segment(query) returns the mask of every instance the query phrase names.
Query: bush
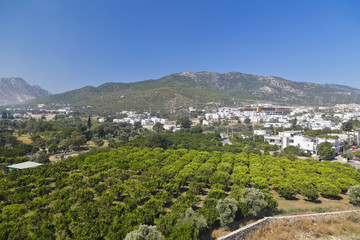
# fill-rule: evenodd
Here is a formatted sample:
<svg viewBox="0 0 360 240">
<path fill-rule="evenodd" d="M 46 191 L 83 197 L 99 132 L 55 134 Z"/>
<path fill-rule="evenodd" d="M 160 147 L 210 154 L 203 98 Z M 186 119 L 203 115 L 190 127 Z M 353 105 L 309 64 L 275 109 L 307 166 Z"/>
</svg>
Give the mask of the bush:
<svg viewBox="0 0 360 240">
<path fill-rule="evenodd" d="M 246 204 L 248 208 L 248 214 L 251 216 L 255 217 L 259 217 L 261 214 L 266 208 L 268 204 L 266 200 L 265 199 L 264 195 L 259 189 L 251 188 L 245 188 L 242 193 L 243 197 L 240 201 Z"/>
<path fill-rule="evenodd" d="M 350 202 L 354 204 L 360 204 L 360 185 L 357 185 L 352 187 L 348 190 L 347 194 Z"/>
<path fill-rule="evenodd" d="M 140 225 L 138 229 L 134 230 L 126 235 L 125 240 L 160 240 L 161 238 L 158 233 L 157 230 L 156 226 Z"/>
<path fill-rule="evenodd" d="M 216 209 L 220 217 L 222 226 L 225 226 L 233 222 L 235 218 L 236 214 L 238 210 L 238 204 L 236 200 L 232 198 L 225 198 L 227 199 L 223 199 L 219 200 L 216 206 Z"/>
</svg>

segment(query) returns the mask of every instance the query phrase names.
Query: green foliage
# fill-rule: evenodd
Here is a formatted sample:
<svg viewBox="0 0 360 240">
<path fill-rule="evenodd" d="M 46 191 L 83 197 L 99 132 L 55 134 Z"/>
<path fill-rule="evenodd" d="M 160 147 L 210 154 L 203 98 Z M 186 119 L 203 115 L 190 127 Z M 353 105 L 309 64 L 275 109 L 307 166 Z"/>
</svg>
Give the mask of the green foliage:
<svg viewBox="0 0 360 240">
<path fill-rule="evenodd" d="M 317 190 L 316 189 L 311 183 L 304 182 L 300 184 L 300 188 L 299 190 L 301 195 L 305 197 L 310 200 L 314 201 L 314 200 L 318 199 L 319 195 Z"/>
<path fill-rule="evenodd" d="M 199 233 L 198 229 L 196 229 L 192 223 L 193 222 L 188 222 L 174 229 L 173 233 L 170 235 L 168 239 L 171 240 L 194 240 L 198 239 L 199 235 Z"/>
<path fill-rule="evenodd" d="M 29 236 L 46 239 L 83 239 L 87 238 L 100 239 L 123 239 L 140 225 L 156 225 L 162 236 L 168 239 L 197 239 L 204 224 L 194 224 L 205 220 L 210 228 L 219 227 L 221 220 L 216 205 L 228 195 L 238 201 L 238 211 L 222 218 L 239 220 L 249 216 L 258 217 L 274 211 L 278 206 L 269 189 L 271 184 L 275 187 L 287 182 L 299 192 L 310 199 L 314 198 L 311 194 L 307 194 L 306 187 L 315 192 L 322 190 L 322 183 L 331 184 L 344 193 L 349 187 L 360 184 L 360 174 L 349 165 L 335 162 L 320 162 L 314 159 L 296 159 L 292 161 L 284 157 L 276 158 L 266 155 L 227 152 L 220 146 L 220 151 L 202 151 L 191 149 L 176 149 L 182 145 L 190 145 L 200 139 L 205 139 L 211 146 L 207 148 L 211 150 L 217 135 L 179 134 L 166 134 L 177 147 L 168 149 L 144 147 L 142 140 L 137 142 L 140 146 L 128 146 L 129 142 L 125 142 L 117 149 L 98 149 L 51 164 L 46 164 L 40 167 L 27 169 L 17 172 L 13 171 L 0 179 L 0 196 L 1 204 L 0 235 L 8 239 L 25 239 Z M 0 162 L 5 165 L 9 163 L 16 163 L 22 159 L 0 157 Z M 257 182 L 262 189 L 244 189 Z M 304 185 L 300 183 L 314 183 L 317 187 Z M 189 208 L 199 209 L 188 214 Z"/>
<path fill-rule="evenodd" d="M 321 158 L 326 159 L 330 159 L 334 157 L 335 155 L 335 149 L 333 149 L 333 145 L 329 142 L 324 142 L 320 144 L 319 143 L 318 149 L 318 153 L 320 157 Z"/>
<path fill-rule="evenodd" d="M 158 235 L 160 234 L 157 232 L 156 226 L 140 225 L 139 228 L 131 232 L 126 235 L 125 240 L 159 240 L 162 238 Z"/>
<path fill-rule="evenodd" d="M 210 198 L 219 199 L 217 200 L 224 198 L 225 198 L 226 194 L 225 194 L 224 190 L 218 189 L 214 188 L 216 189 L 211 189 L 209 192 L 208 197 Z"/>
<path fill-rule="evenodd" d="M 343 123 L 342 126 L 342 130 L 350 132 L 351 130 L 352 132 L 353 126 L 353 121 L 351 120 L 348 121 Z"/>
<path fill-rule="evenodd" d="M 219 215 L 217 211 L 216 212 L 216 208 L 218 201 L 217 199 L 209 198 L 208 198 L 204 200 L 203 206 L 200 210 L 199 213 L 203 215 L 205 218 L 207 222 L 207 223 L 210 227 L 212 226 L 216 226 L 218 223 Z"/>
<path fill-rule="evenodd" d="M 26 144 L 22 143 L 22 142 L 17 140 L 16 137 L 7 132 L 3 133 L 0 132 L 0 156 L 7 157 L 13 157 L 22 156 L 31 153 L 33 146 Z"/>
<path fill-rule="evenodd" d="M 318 186 L 317 187 L 321 194 L 322 194 L 327 197 L 332 198 L 337 197 L 341 192 L 342 191 L 333 184 L 326 182 L 325 182 L 318 184 Z"/>
<path fill-rule="evenodd" d="M 241 200 L 248 207 L 248 211 L 249 215 L 255 217 L 259 217 L 261 216 L 268 205 L 268 204 L 265 199 L 264 195 L 259 189 L 251 188 L 245 188 L 242 193 L 243 197 Z"/>
<path fill-rule="evenodd" d="M 187 222 L 191 222 L 194 227 L 200 232 L 204 230 L 207 226 L 207 222 L 205 218 L 201 215 L 195 212 L 192 208 L 188 208 L 180 217 L 177 222 L 176 226 L 181 226 L 187 223 Z"/>
<path fill-rule="evenodd" d="M 164 125 L 159 122 L 158 122 L 156 123 L 155 124 L 152 129 L 157 133 L 159 133 L 165 130 L 163 126 Z"/>
<path fill-rule="evenodd" d="M 279 184 L 277 188 L 277 192 L 285 198 L 288 199 L 294 198 L 296 194 L 296 192 L 291 185 L 287 182 L 283 182 Z"/>
<path fill-rule="evenodd" d="M 202 127 L 200 126 L 202 125 L 198 125 L 190 128 L 190 133 L 202 133 L 203 131 Z"/>
<path fill-rule="evenodd" d="M 354 204 L 360 204 L 360 185 L 358 185 L 350 187 L 347 193 L 348 197 L 350 202 Z"/>
<path fill-rule="evenodd" d="M 169 237 L 173 232 L 176 227 L 175 226 L 180 215 L 180 213 L 175 213 L 171 212 L 171 213 L 164 214 L 159 217 L 160 218 L 155 219 L 155 221 L 156 225 L 159 230 L 165 237 Z"/>
<path fill-rule="evenodd" d="M 165 135 L 155 134 L 153 134 L 149 136 L 145 145 L 146 146 L 152 148 L 161 148 L 165 149 L 169 148 L 169 147 L 172 143 L 170 139 Z"/>
<path fill-rule="evenodd" d="M 48 154 L 44 152 L 40 152 L 39 156 L 36 158 L 36 162 L 42 163 L 43 164 L 48 163 L 50 162 Z"/>
<path fill-rule="evenodd" d="M 225 226 L 233 222 L 235 218 L 236 214 L 238 210 L 238 204 L 236 200 L 232 198 L 226 198 L 224 199 L 220 199 L 217 204 L 216 207 L 216 209 L 220 217 L 222 226 Z"/>
</svg>

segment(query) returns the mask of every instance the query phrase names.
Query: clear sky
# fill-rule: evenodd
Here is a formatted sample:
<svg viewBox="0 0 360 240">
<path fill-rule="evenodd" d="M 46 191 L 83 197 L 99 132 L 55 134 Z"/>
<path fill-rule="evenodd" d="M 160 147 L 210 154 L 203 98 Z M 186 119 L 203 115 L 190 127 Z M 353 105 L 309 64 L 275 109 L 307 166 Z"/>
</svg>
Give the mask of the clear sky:
<svg viewBox="0 0 360 240">
<path fill-rule="evenodd" d="M 222 73 L 233 71 L 254 74 L 279 76 L 290 80 L 323 83 L 336 83 L 360 88 L 360 0 L 354 0 L 220 0 L 76 0 L 0 0 L 0 77 L 22 77 L 31 84 L 37 84 L 53 93 L 57 93 L 89 85 L 97 86 L 106 82 L 130 82 L 159 78 L 168 74 L 186 71 L 214 71 Z"/>
</svg>

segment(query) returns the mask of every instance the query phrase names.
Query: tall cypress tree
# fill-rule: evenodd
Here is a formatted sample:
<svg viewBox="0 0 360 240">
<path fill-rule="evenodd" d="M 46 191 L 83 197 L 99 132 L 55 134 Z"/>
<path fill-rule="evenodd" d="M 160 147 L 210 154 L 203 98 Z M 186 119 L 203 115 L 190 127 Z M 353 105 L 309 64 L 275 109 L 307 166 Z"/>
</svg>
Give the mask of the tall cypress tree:
<svg viewBox="0 0 360 240">
<path fill-rule="evenodd" d="M 88 129 L 90 129 L 92 124 L 91 123 L 91 118 L 89 114 L 88 118 L 88 122 L 87 123 Z"/>
</svg>

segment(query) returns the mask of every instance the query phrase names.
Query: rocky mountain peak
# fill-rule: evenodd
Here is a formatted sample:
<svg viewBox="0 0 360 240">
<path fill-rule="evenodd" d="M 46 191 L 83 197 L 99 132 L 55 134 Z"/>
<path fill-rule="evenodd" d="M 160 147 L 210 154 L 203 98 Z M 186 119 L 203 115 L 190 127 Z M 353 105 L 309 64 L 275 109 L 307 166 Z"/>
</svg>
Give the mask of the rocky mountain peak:
<svg viewBox="0 0 360 240">
<path fill-rule="evenodd" d="M 5 105 L 9 104 L 22 102 L 33 99 L 39 97 L 49 95 L 50 93 L 37 85 L 32 86 L 23 79 L 16 77 L 12 77 L 8 78 L 0 78 L 0 105 Z"/>
</svg>

